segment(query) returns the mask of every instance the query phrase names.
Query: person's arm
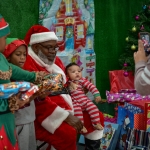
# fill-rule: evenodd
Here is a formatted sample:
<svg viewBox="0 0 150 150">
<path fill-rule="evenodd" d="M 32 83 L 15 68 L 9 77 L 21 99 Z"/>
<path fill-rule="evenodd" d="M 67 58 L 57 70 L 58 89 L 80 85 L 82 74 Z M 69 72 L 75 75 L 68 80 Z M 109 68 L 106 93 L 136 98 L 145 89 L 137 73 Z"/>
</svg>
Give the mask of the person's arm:
<svg viewBox="0 0 150 150">
<path fill-rule="evenodd" d="M 8 64 L 11 66 L 12 70 L 12 74 L 11 79 L 13 80 L 17 80 L 15 81 L 19 80 L 17 81 L 22 80 L 32 82 L 34 82 L 36 78 L 36 73 L 34 72 L 30 72 L 22 69 L 10 63 Z"/>
<path fill-rule="evenodd" d="M 139 94 L 144 95 L 149 95 L 150 93 L 150 55 L 148 58 L 146 57 L 142 41 L 140 39 L 138 42 L 138 51 L 134 53 L 135 67 L 135 77 L 134 82 L 135 88 Z"/>
<path fill-rule="evenodd" d="M 100 94 L 98 90 L 95 86 L 96 85 L 94 85 L 89 81 L 84 78 L 82 78 L 84 79 L 78 82 L 81 82 L 82 86 L 87 89 L 93 94 L 94 98 L 101 96 L 100 95 Z"/>
<path fill-rule="evenodd" d="M 8 101 L 7 99 L 0 99 L 0 114 L 2 114 L 10 112 L 9 108 Z"/>
</svg>

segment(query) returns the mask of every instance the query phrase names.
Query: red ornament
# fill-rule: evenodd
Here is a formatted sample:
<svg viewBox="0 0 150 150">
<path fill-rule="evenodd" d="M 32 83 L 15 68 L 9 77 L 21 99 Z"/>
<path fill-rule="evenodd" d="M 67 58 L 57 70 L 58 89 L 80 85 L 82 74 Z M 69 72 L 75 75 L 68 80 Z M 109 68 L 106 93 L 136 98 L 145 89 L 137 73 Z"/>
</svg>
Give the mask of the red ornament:
<svg viewBox="0 0 150 150">
<path fill-rule="evenodd" d="M 126 77 L 128 77 L 129 73 L 126 71 L 122 74 Z"/>
<path fill-rule="evenodd" d="M 124 67 L 127 67 L 129 65 L 126 63 L 124 63 Z"/>
<path fill-rule="evenodd" d="M 139 20 L 141 18 L 137 15 L 135 18 L 135 20 Z"/>
</svg>

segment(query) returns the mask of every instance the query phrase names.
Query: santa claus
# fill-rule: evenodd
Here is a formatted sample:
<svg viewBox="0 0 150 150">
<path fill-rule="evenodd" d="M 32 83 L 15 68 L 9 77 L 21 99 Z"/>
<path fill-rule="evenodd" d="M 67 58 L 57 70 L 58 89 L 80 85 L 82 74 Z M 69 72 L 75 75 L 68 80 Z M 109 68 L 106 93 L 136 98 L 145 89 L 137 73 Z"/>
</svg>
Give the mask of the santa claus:
<svg viewBox="0 0 150 150">
<path fill-rule="evenodd" d="M 83 126 L 80 120 L 73 115 L 73 109 L 72 102 L 71 98 L 69 94 L 62 94 L 56 96 L 40 97 L 35 100 L 36 112 L 35 128 L 36 132 L 36 138 L 39 140 L 44 141 L 48 143 L 56 149 L 59 150 L 76 150 L 76 143 L 77 133 L 80 132 Z M 45 71 L 49 73 L 58 73 L 62 74 L 64 85 L 66 82 L 66 76 L 64 72 L 65 68 L 63 64 L 60 59 L 55 55 L 59 49 L 57 45 L 57 41 L 58 39 L 54 32 L 50 32 L 47 28 L 39 25 L 34 25 L 28 31 L 25 38 L 25 42 L 30 45 L 28 48 L 28 56 L 25 64 L 24 69 L 31 71 Z M 99 150 L 100 140 L 102 136 L 103 131 L 99 131 L 94 129 L 90 121 L 89 115 L 85 112 L 84 114 L 85 126 L 89 132 L 85 134 L 85 142 L 87 150 Z M 103 126 L 103 118 L 102 113 L 100 113 L 101 119 L 101 123 Z"/>
</svg>

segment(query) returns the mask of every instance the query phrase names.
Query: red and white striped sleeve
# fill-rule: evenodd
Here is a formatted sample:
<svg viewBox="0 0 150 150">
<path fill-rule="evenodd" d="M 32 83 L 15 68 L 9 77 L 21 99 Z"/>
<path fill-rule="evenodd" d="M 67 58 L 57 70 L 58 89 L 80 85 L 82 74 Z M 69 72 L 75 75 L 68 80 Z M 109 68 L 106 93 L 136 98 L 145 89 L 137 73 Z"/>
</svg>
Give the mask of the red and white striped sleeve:
<svg viewBox="0 0 150 150">
<path fill-rule="evenodd" d="M 96 86 L 86 79 L 84 78 L 83 78 L 80 80 L 78 81 L 81 82 L 82 86 L 89 90 L 94 96 L 95 97 L 100 96 L 100 93 L 96 87 Z"/>
</svg>

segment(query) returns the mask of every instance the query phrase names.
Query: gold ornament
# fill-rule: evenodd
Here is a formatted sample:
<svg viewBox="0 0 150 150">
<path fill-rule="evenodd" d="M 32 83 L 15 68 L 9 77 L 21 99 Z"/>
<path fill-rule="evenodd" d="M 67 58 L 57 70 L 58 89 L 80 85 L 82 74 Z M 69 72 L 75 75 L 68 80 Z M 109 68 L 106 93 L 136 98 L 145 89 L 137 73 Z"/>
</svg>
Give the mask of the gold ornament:
<svg viewBox="0 0 150 150">
<path fill-rule="evenodd" d="M 61 15 L 62 14 L 58 11 L 56 15 L 56 16 L 58 19 Z"/>
<path fill-rule="evenodd" d="M 88 25 L 86 21 L 84 23 L 86 30 L 88 27 Z"/>
<path fill-rule="evenodd" d="M 129 37 L 126 37 L 126 39 L 124 39 L 128 42 L 129 41 Z"/>
<path fill-rule="evenodd" d="M 137 30 L 135 26 L 132 28 L 133 33 L 134 32 L 136 32 L 136 30 Z"/>
<path fill-rule="evenodd" d="M 137 47 L 133 44 L 131 47 L 131 50 L 135 50 L 136 48 Z"/>
</svg>

